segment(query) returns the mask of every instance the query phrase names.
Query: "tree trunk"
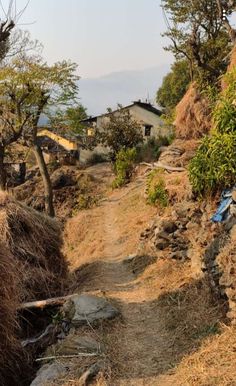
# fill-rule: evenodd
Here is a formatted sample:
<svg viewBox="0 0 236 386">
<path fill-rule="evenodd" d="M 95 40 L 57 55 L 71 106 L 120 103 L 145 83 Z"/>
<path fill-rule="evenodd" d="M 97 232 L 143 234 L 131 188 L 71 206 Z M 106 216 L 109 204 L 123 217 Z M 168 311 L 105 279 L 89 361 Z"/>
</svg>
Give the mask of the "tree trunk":
<svg viewBox="0 0 236 386">
<path fill-rule="evenodd" d="M 6 171 L 4 163 L 5 148 L 1 144 L 0 149 L 0 189 L 2 190 L 6 190 Z"/>
<path fill-rule="evenodd" d="M 33 149 L 42 178 L 44 186 L 45 206 L 45 210 L 47 214 L 51 217 L 55 217 L 55 213 L 53 205 L 53 192 L 51 182 L 46 163 L 45 162 L 42 151 L 39 145 L 37 143 L 33 145 Z"/>
</svg>

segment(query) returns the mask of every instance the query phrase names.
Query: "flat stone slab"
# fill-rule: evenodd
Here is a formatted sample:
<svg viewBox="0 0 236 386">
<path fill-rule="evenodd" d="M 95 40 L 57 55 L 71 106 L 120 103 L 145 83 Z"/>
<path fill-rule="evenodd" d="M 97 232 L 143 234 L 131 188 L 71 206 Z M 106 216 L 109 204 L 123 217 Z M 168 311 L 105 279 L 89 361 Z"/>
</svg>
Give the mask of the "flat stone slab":
<svg viewBox="0 0 236 386">
<path fill-rule="evenodd" d="M 62 341 L 52 346 L 47 350 L 46 355 L 46 356 L 61 355 L 76 355 L 79 353 L 96 353 L 101 354 L 104 350 L 104 346 L 96 341 L 96 340 L 89 336 L 81 336 L 70 334 Z"/>
<path fill-rule="evenodd" d="M 91 324 L 101 321 L 105 320 L 112 319 L 119 315 L 119 311 L 104 298 L 98 297 L 91 295 L 83 294 L 85 295 L 76 295 L 66 302 L 63 307 L 63 311 L 65 316 L 74 326 L 78 326 L 90 323 Z"/>
<path fill-rule="evenodd" d="M 36 377 L 33 381 L 30 386 L 45 386 L 49 384 L 49 382 L 53 382 L 57 380 L 60 376 L 61 377 L 65 376 L 68 370 L 69 369 L 65 366 L 57 362 L 53 362 L 52 364 L 47 364 L 41 367 L 39 371 L 37 373 Z"/>
</svg>

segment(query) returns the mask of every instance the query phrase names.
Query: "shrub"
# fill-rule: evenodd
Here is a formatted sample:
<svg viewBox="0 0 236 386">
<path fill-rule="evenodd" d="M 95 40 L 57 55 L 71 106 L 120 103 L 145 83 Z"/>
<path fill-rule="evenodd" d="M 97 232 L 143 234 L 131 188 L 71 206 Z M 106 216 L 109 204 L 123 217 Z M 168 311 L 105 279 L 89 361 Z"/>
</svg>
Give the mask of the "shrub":
<svg viewBox="0 0 236 386">
<path fill-rule="evenodd" d="M 112 184 L 112 188 L 117 188 L 122 186 L 129 182 L 133 173 L 135 165 L 136 158 L 137 156 L 137 152 L 135 148 L 131 148 L 133 149 L 123 149 L 118 152 L 114 166 L 116 177 Z"/>
<path fill-rule="evenodd" d="M 113 163 L 114 162 L 119 151 L 123 149 L 130 149 L 134 147 L 143 142 L 142 127 L 132 116 L 129 110 L 123 109 L 121 105 L 118 105 L 118 109 L 115 113 L 110 109 L 108 109 L 108 113 L 104 121 L 103 126 L 101 131 L 98 135 L 102 144 L 110 149 L 110 157 Z"/>
<path fill-rule="evenodd" d="M 215 126 L 215 130 L 219 133 L 226 133 L 231 132 L 236 130 L 236 101 L 235 97 L 236 93 L 236 68 L 227 73 L 224 77 L 224 81 L 227 86 L 223 91 L 220 96 L 213 112 L 213 118 Z"/>
<path fill-rule="evenodd" d="M 165 183 L 162 173 L 163 172 L 159 169 L 157 170 L 153 170 L 153 171 L 149 173 L 147 180 L 147 202 L 152 205 L 158 205 L 163 208 L 167 207 L 168 205 L 168 194 L 166 190 Z"/>
<path fill-rule="evenodd" d="M 213 194 L 219 189 L 232 186 L 235 183 L 236 171 L 236 102 L 235 98 L 236 92 L 236 69 L 234 69 L 226 74 L 224 78 L 227 85 L 226 89 L 221 94 L 213 112 L 213 118 L 215 127 L 211 135 L 203 138 L 195 156 L 191 161 L 189 167 L 189 175 L 193 190 L 196 195 Z"/>
<path fill-rule="evenodd" d="M 235 182 L 236 170 L 236 132 L 222 134 L 218 133 L 214 133 L 213 135 L 204 137 L 199 148 L 195 156 L 191 161 L 189 167 L 189 175 L 193 190 L 197 195 L 209 194 L 213 194 L 219 189 L 232 186 Z"/>
</svg>

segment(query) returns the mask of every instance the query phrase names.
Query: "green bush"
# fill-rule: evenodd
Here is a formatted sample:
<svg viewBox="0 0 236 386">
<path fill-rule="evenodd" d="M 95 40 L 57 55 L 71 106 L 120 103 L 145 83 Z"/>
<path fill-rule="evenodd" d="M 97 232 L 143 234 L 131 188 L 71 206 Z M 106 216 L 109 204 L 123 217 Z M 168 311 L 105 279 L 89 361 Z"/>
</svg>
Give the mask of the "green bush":
<svg viewBox="0 0 236 386">
<path fill-rule="evenodd" d="M 191 161 L 189 167 L 189 175 L 193 190 L 194 193 L 201 196 L 205 194 L 214 194 L 217 190 L 232 186 L 235 182 L 236 178 L 236 102 L 235 98 L 236 92 L 236 71 L 235 69 L 225 75 L 224 79 L 227 85 L 226 89 L 222 92 L 215 106 L 213 113 L 214 129 L 210 135 L 203 138 L 195 156 Z"/>
<path fill-rule="evenodd" d="M 191 161 L 189 167 L 189 175 L 193 190 L 193 192 L 200 196 L 204 194 L 214 194 L 219 189 L 232 186 L 235 182 L 236 172 L 236 132 L 227 133 L 221 134 L 216 132 L 211 136 L 204 137 L 200 146 L 195 156 Z"/>
<path fill-rule="evenodd" d="M 120 150 L 116 156 L 116 160 L 114 166 L 116 177 L 112 184 L 112 188 L 117 188 L 122 186 L 129 182 L 133 173 L 135 165 L 136 158 L 137 156 L 137 152 L 135 148 L 130 149 L 128 148 L 129 149 L 124 149 Z"/>
<path fill-rule="evenodd" d="M 168 194 L 166 190 L 165 183 L 164 179 L 162 175 L 162 171 L 158 170 L 153 170 L 153 171 L 149 173 L 147 180 L 147 202 L 152 205 L 158 205 L 163 208 L 167 207 L 168 205 Z"/>
<path fill-rule="evenodd" d="M 213 118 L 215 126 L 215 130 L 219 133 L 226 133 L 231 132 L 236 130 L 236 68 L 227 73 L 224 77 L 224 81 L 227 86 L 221 94 L 216 104 L 215 108 L 213 112 Z"/>
</svg>

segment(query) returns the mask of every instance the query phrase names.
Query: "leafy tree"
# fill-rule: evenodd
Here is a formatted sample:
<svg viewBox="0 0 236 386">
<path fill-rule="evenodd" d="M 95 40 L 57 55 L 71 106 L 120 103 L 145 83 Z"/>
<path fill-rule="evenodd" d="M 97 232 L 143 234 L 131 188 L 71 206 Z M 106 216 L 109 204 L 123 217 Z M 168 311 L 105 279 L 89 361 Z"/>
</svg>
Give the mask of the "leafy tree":
<svg viewBox="0 0 236 386">
<path fill-rule="evenodd" d="M 51 127 L 56 129 L 57 131 L 61 133 L 70 132 L 77 134 L 83 134 L 85 129 L 85 126 L 81 122 L 82 120 L 87 118 L 86 108 L 80 103 L 78 103 L 74 106 L 69 107 L 65 110 L 61 109 L 56 110 L 56 112 L 50 115 L 50 125 Z"/>
<path fill-rule="evenodd" d="M 175 62 L 171 67 L 171 71 L 165 76 L 163 80 L 162 85 L 157 92 L 157 97 L 156 99 L 158 104 L 165 108 L 167 113 L 171 113 L 172 111 L 184 95 L 191 80 L 190 75 L 188 62 L 185 58 L 184 60 L 180 60 Z"/>
<path fill-rule="evenodd" d="M 143 142 L 143 138 L 141 130 L 141 126 L 138 122 L 134 120 L 129 111 L 130 110 L 125 109 L 120 105 L 118 105 L 118 109 L 115 113 L 110 109 L 108 109 L 108 113 L 104 120 L 104 123 L 101 131 L 99 134 L 101 143 L 105 146 L 110 148 L 111 152 L 110 151 L 111 160 L 115 162 L 116 156 L 121 149 L 135 148 L 138 144 Z"/>
<path fill-rule="evenodd" d="M 226 22 L 229 27 L 228 15 L 233 12 L 234 8 L 233 2 L 224 0 L 193 0 L 189 3 L 184 0 L 162 0 L 162 5 L 168 29 L 164 35 L 170 38 L 171 44 L 166 49 L 170 51 L 175 55 L 176 59 L 187 59 L 190 67 L 191 77 L 199 80 L 199 83 L 215 83 L 218 78 L 225 70 L 227 64 L 226 58 L 231 49 L 232 35 L 226 27 Z"/>
<path fill-rule="evenodd" d="M 8 145 L 9 141 L 13 142 L 23 134 L 26 142 L 32 147 L 37 161 L 44 184 L 45 194 L 45 207 L 47 215 L 54 216 L 53 199 L 53 193 L 50 178 L 38 140 L 37 133 L 39 120 L 42 113 L 46 113 L 51 106 L 60 105 L 67 105 L 74 102 L 77 94 L 77 83 L 78 77 L 75 72 L 77 67 L 74 63 L 63 61 L 50 66 L 38 59 L 33 60 L 23 57 L 14 60 L 6 66 L 3 66 L 0 70 L 0 105 L 1 119 L 3 123 L 0 141 L 4 158 L 4 146 Z M 4 142 L 4 138 L 10 138 L 8 142 Z"/>
</svg>

